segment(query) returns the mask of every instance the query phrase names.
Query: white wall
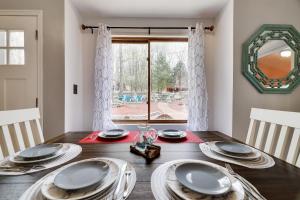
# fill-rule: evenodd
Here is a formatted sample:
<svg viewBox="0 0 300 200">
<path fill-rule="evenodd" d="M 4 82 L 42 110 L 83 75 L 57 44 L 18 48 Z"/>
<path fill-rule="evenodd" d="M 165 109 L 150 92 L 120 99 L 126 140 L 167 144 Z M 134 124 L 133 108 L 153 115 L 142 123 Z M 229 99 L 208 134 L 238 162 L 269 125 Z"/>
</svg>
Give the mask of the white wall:
<svg viewBox="0 0 300 200">
<path fill-rule="evenodd" d="M 300 0 L 253 0 L 249 1 L 239 0 L 234 1 L 234 76 L 233 89 L 234 87 L 233 100 L 234 105 L 233 110 L 233 136 L 241 140 L 245 141 L 246 136 L 249 123 L 250 107 L 255 107 L 269 109 L 284 110 L 300 112 L 300 87 L 298 87 L 290 94 L 260 94 L 242 74 L 241 70 L 242 44 L 263 24 L 293 24 L 297 30 L 300 31 Z"/>
<path fill-rule="evenodd" d="M 63 0 L 28 0 L 24 1 L 16 0 L 0 0 L 0 9 L 17 10 L 43 10 L 43 102 L 43 126 L 44 134 L 46 139 L 52 138 L 63 133 L 64 131 L 64 122 L 65 118 L 64 113 L 64 64 L 64 4 Z"/>
<path fill-rule="evenodd" d="M 215 20 L 215 26 L 216 26 L 214 39 L 214 57 L 213 61 L 211 77 L 213 81 L 211 81 L 209 87 L 212 94 L 210 99 L 211 105 L 211 113 L 213 117 L 212 124 L 213 130 L 221 132 L 231 136 L 232 134 L 232 120 L 233 98 L 233 0 L 230 0 L 225 7 L 224 7 Z"/>
<path fill-rule="evenodd" d="M 96 34 L 91 34 L 89 30 L 83 32 L 82 44 L 83 68 L 83 110 L 82 114 L 83 118 L 83 124 L 82 129 L 87 130 L 91 130 L 92 124 L 93 95 L 93 80 L 94 72 L 93 74 L 95 52 L 96 38 Z M 107 18 L 105 19 L 100 19 L 84 20 L 84 24 L 94 25 L 100 22 L 105 23 L 111 26 L 195 26 L 196 22 L 203 22 L 205 26 L 213 24 L 213 20 L 185 19 L 146 19 L 141 18 L 137 19 L 131 18 Z M 209 101 L 209 130 L 215 130 L 212 123 L 213 115 L 210 100 L 214 98 L 214 93 L 209 85 L 212 85 L 214 81 L 212 68 L 214 56 L 214 46 L 213 42 L 214 38 L 214 34 L 210 33 L 207 33 L 205 39 L 206 44 L 205 53 L 206 58 L 205 61 L 207 76 L 208 89 Z M 186 36 L 186 32 L 179 31 L 175 32 L 171 32 L 172 35 L 182 35 L 183 32 Z M 127 34 L 119 31 L 111 32 L 114 34 Z M 145 34 L 145 32 L 136 32 L 136 34 Z M 165 33 L 160 32 L 160 34 L 169 34 L 170 32 Z"/>
<path fill-rule="evenodd" d="M 82 34 L 80 29 L 81 23 L 81 18 L 77 11 L 70 2 L 70 0 L 65 0 L 65 132 L 72 131 L 77 131 L 82 130 L 82 111 L 83 105 L 82 74 L 83 69 L 82 60 Z M 73 84 L 78 84 L 78 94 L 73 94 Z"/>
<path fill-rule="evenodd" d="M 296 88 L 292 94 L 279 95 L 269 94 L 260 94 L 241 73 L 241 66 L 242 44 L 245 41 L 263 24 L 269 23 L 282 24 L 293 24 L 300 32 L 300 0 L 253 0 L 249 1 L 237 0 L 230 0 L 226 7 L 224 8 L 215 20 L 183 19 L 145 19 L 141 18 L 137 19 L 131 18 L 89 19 L 83 19 L 83 23 L 93 25 L 99 22 L 106 23 L 112 26 L 184 26 L 195 25 L 196 21 L 203 21 L 207 26 L 215 22 L 216 28 L 215 32 L 206 35 L 206 47 L 205 51 L 206 57 L 205 65 L 206 63 L 207 80 L 209 99 L 209 130 L 217 130 L 225 133 L 229 135 L 233 132 L 233 137 L 243 140 L 245 139 L 249 120 L 249 115 L 251 107 L 258 107 L 270 109 L 288 110 L 293 111 L 300 112 L 300 87 Z M 82 125 L 79 118 L 72 122 L 74 126 L 78 124 L 77 130 L 90 130 L 92 122 L 93 82 L 93 71 L 95 51 L 96 34 L 92 35 L 88 30 L 82 33 L 82 64 L 83 68 L 77 73 L 82 73 L 82 83 L 79 87 L 79 92 L 82 92 L 82 110 L 80 114 L 82 117 Z"/>
</svg>

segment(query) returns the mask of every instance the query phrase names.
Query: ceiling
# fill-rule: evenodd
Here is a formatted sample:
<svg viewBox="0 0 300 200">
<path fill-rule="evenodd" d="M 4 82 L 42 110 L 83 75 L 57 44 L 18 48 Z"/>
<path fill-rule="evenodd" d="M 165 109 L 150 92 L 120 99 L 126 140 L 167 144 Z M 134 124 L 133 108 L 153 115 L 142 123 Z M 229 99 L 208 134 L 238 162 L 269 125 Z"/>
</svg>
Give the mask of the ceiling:
<svg viewBox="0 0 300 200">
<path fill-rule="evenodd" d="M 223 7 L 228 0 L 71 0 L 78 9 L 82 16 L 82 17 L 87 18 L 103 17 L 107 18 L 112 17 L 112 18 L 123 17 L 130 18 L 128 17 L 141 18 L 204 18 L 208 19 L 210 18 L 214 18 Z"/>
</svg>

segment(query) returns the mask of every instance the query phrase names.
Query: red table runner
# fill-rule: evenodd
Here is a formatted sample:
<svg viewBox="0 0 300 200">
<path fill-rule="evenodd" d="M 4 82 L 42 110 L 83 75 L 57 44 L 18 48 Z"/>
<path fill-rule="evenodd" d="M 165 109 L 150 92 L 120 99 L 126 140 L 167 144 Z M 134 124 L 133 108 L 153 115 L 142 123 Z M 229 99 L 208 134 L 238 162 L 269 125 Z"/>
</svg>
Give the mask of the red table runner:
<svg viewBox="0 0 300 200">
<path fill-rule="evenodd" d="M 105 139 L 97 137 L 97 136 L 100 131 L 96 131 L 94 132 L 93 132 L 86 137 L 80 140 L 79 143 L 82 144 L 90 144 L 109 143 L 133 143 L 137 140 L 136 138 L 138 137 L 139 131 L 129 131 L 129 133 L 126 137 L 118 139 Z M 187 135 L 186 138 L 176 140 L 172 139 L 166 139 L 158 137 L 158 138 L 155 143 L 202 143 L 203 141 L 196 135 L 190 131 L 186 131 Z"/>
</svg>

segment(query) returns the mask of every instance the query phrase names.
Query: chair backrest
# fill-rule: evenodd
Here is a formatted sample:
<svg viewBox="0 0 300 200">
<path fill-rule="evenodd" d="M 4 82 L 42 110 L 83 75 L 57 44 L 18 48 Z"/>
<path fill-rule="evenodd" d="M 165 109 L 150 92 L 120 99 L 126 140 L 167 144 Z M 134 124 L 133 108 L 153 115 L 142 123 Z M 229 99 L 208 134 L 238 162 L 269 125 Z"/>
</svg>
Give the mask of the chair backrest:
<svg viewBox="0 0 300 200">
<path fill-rule="evenodd" d="M 291 112 L 271 110 L 252 108 L 250 116 L 250 123 L 246 140 L 246 143 L 255 147 L 261 150 L 298 167 L 300 167 L 300 117 L 300 113 L 295 112 Z"/>
<path fill-rule="evenodd" d="M 2 128 L 2 138 L 4 138 L 4 142 L 2 145 L 6 150 L 8 155 L 14 155 L 16 151 L 12 142 L 16 142 L 18 144 L 19 150 L 24 150 L 28 146 L 32 147 L 36 144 L 33 133 L 32 128 L 36 128 L 34 129 L 34 133 L 36 133 L 40 143 L 44 143 L 44 138 L 39 119 L 40 119 L 40 114 L 38 108 L 33 108 L 29 109 L 15 110 L 4 111 L 0 111 L 0 128 L 1 126 L 0 133 Z M 6 156 L 0 143 L 0 160 Z M 24 136 L 27 140 L 29 145 L 25 145 Z M 15 135 L 16 141 L 13 141 L 13 134 Z M 33 125 L 34 127 L 30 126 Z"/>
</svg>

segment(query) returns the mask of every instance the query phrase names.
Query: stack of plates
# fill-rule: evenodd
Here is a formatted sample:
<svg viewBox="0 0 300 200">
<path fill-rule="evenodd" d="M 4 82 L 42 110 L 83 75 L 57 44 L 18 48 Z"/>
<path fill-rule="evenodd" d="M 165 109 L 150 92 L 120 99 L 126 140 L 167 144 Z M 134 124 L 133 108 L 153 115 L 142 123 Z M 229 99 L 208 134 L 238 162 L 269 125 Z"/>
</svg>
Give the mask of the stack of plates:
<svg viewBox="0 0 300 200">
<path fill-rule="evenodd" d="M 9 157 L 9 161 L 13 163 L 21 165 L 24 164 L 35 164 L 43 162 L 52 160 L 61 156 L 65 153 L 67 149 L 65 148 L 63 144 L 43 144 L 30 148 L 29 148 L 23 151 L 18 152 L 16 155 Z"/>
<path fill-rule="evenodd" d="M 151 182 L 153 182 L 152 187 L 153 193 L 157 200 L 173 199 L 178 200 L 200 199 L 205 200 L 211 199 L 234 200 L 241 200 L 245 198 L 245 194 L 241 183 L 228 173 L 226 169 L 218 165 L 209 162 L 192 160 L 189 161 L 180 160 L 167 163 L 161 166 L 153 173 Z"/>
<path fill-rule="evenodd" d="M 228 142 L 218 141 L 210 144 L 210 149 L 214 152 L 218 154 L 223 156 L 228 157 L 235 159 L 248 160 L 253 160 L 257 159 L 261 157 L 261 152 L 251 147 L 240 143 L 234 142 Z"/>
<path fill-rule="evenodd" d="M 172 129 L 164 129 L 166 130 L 158 131 L 158 136 L 162 138 L 169 139 L 181 139 L 186 137 L 186 132 L 178 130 Z"/>
<path fill-rule="evenodd" d="M 126 131 L 122 129 L 112 129 L 110 130 L 104 131 L 99 133 L 98 136 L 98 137 L 106 139 L 117 139 L 122 138 L 128 135 L 129 133 L 129 131 Z"/>
<path fill-rule="evenodd" d="M 36 200 L 58 200 L 56 199 L 65 200 L 85 200 L 110 199 L 123 200 L 127 198 L 133 189 L 136 181 L 136 174 L 132 165 L 123 160 L 107 158 L 93 158 L 91 159 L 83 160 L 73 163 L 71 163 L 56 170 L 50 173 L 38 181 L 25 191 L 19 200 L 29 200 L 27 199 Z"/>
<path fill-rule="evenodd" d="M 90 160 L 92 161 L 79 162 L 69 166 L 61 171 L 57 174 L 53 176 L 49 176 L 43 183 L 41 187 L 41 192 L 43 196 L 47 199 L 51 200 L 60 199 L 76 200 L 83 199 L 98 199 L 106 195 L 107 191 L 112 187 L 118 177 L 119 169 L 115 163 L 104 160 Z"/>
</svg>

